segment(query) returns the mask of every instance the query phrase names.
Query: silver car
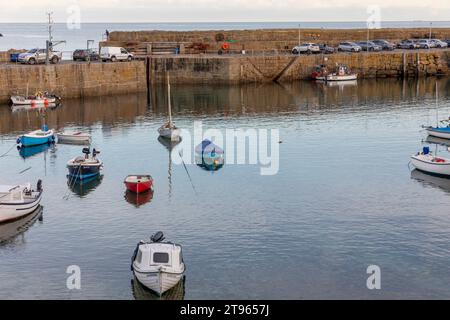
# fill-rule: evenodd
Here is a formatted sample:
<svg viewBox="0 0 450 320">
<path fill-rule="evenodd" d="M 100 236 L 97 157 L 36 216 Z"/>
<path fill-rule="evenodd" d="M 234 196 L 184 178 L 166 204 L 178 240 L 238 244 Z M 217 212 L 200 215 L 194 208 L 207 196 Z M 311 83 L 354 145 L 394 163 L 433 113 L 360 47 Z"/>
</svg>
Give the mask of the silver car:
<svg viewBox="0 0 450 320">
<path fill-rule="evenodd" d="M 42 49 L 34 48 L 36 49 L 32 49 L 27 52 L 19 54 L 18 58 L 18 62 L 27 64 L 31 64 L 44 63 L 46 60 L 47 54 L 46 49 Z M 62 53 L 60 52 L 49 51 L 49 61 L 54 64 L 58 63 L 61 59 L 62 57 Z"/>
<path fill-rule="evenodd" d="M 320 52 L 320 48 L 317 44 L 313 43 L 304 43 L 300 45 L 293 48 L 292 51 L 293 54 L 307 53 L 308 54 L 315 53 L 319 53 Z"/>
<path fill-rule="evenodd" d="M 427 39 L 420 39 L 417 43 L 421 49 L 427 49 L 434 48 L 436 45 L 431 40 Z"/>
<path fill-rule="evenodd" d="M 448 43 L 444 41 L 442 41 L 439 39 L 431 39 L 431 43 L 434 44 L 435 47 L 440 48 L 446 48 L 448 47 Z"/>
<path fill-rule="evenodd" d="M 349 42 L 341 42 L 338 47 L 338 51 L 355 52 L 359 52 L 363 49 L 359 45 L 353 42 Z"/>
</svg>

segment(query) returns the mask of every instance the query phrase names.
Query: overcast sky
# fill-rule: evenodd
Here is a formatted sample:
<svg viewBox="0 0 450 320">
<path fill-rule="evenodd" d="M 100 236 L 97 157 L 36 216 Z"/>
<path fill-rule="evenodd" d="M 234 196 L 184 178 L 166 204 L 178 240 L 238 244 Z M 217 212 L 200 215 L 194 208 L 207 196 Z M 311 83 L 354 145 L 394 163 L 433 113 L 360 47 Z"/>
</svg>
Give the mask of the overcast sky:
<svg viewBox="0 0 450 320">
<path fill-rule="evenodd" d="M 438 21 L 450 21 L 450 0 L 292 0 L 19 0 L 15 1 L 7 0 L 0 0 L 0 22 L 42 22 L 45 18 L 45 12 L 50 10 L 54 12 L 54 18 L 56 22 L 65 22 L 79 11 L 82 22 L 217 22 L 240 21 L 244 22 L 259 21 L 364 21 L 368 18 L 367 7 L 374 5 L 379 6 L 382 20 L 391 21 L 396 20 L 409 21 L 413 20 Z"/>
</svg>

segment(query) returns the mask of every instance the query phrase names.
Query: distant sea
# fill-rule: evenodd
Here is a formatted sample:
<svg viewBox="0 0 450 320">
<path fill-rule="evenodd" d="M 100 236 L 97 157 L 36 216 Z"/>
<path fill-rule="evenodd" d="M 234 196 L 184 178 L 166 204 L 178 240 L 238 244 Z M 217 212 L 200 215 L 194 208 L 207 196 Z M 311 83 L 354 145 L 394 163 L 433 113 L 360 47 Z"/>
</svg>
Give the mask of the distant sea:
<svg viewBox="0 0 450 320">
<path fill-rule="evenodd" d="M 69 29 L 65 23 L 55 23 L 53 27 L 54 40 L 64 40 L 67 42 L 58 46 L 58 50 L 63 51 L 72 51 L 78 48 L 86 48 L 86 40 L 95 40 L 94 46 L 97 47 L 99 41 L 103 39 L 106 30 L 113 31 L 165 30 L 180 31 L 205 30 L 260 29 L 283 28 L 301 28 L 305 29 L 312 28 L 321 28 L 328 29 L 341 28 L 345 29 L 366 28 L 366 22 L 361 21 L 359 22 L 232 22 L 222 23 L 218 22 L 208 23 L 87 23 L 81 24 L 80 29 Z M 4 35 L 0 39 L 0 51 L 4 51 L 12 48 L 19 49 L 28 49 L 36 47 L 45 47 L 45 41 L 48 37 L 47 24 L 43 23 L 0 23 L 0 33 Z M 381 24 L 381 28 L 393 28 L 422 27 L 427 28 L 431 25 L 429 21 L 388 21 Z M 432 23 L 432 27 L 450 27 L 450 21 L 437 21 Z"/>
</svg>

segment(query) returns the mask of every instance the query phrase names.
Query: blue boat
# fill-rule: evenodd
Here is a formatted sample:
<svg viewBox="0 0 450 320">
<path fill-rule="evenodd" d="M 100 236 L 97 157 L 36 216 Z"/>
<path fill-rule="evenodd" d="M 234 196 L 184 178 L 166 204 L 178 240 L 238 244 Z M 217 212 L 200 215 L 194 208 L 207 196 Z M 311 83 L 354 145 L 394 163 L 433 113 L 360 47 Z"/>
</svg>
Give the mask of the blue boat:
<svg viewBox="0 0 450 320">
<path fill-rule="evenodd" d="M 82 152 L 86 155 L 84 157 L 80 156 L 68 161 L 67 166 L 69 173 L 68 177 L 69 177 L 71 181 L 77 181 L 91 179 L 99 175 L 103 165 L 102 161 L 96 158 L 96 155 L 101 152 L 94 149 L 91 156 L 90 148 L 84 148 Z"/>
<path fill-rule="evenodd" d="M 211 140 L 205 139 L 195 148 L 196 160 L 196 164 L 202 168 L 209 171 L 215 171 L 220 169 L 224 164 L 224 150 L 215 144 Z"/>
<path fill-rule="evenodd" d="M 54 132 L 53 130 L 49 130 L 47 125 L 43 125 L 41 129 L 34 131 L 31 132 L 23 135 L 17 139 L 17 144 L 21 144 L 23 148 L 24 147 L 27 147 L 53 143 L 55 142 L 55 137 Z"/>
</svg>

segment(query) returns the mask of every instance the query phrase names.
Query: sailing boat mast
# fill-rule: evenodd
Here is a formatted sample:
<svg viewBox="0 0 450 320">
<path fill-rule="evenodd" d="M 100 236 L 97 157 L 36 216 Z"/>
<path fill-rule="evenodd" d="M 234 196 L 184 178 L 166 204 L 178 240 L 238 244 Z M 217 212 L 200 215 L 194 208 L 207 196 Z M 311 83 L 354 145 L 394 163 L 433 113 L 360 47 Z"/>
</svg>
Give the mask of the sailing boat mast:
<svg viewBox="0 0 450 320">
<path fill-rule="evenodd" d="M 435 100 L 436 110 L 436 127 L 439 127 L 439 123 L 438 108 L 438 83 L 436 80 L 436 89 L 435 87 L 436 92 L 435 97 L 436 95 L 436 102 Z"/>
<path fill-rule="evenodd" d="M 169 123 L 170 127 L 172 127 L 172 119 L 171 102 L 171 90 L 169 74 L 167 74 L 168 92 L 168 105 Z"/>
</svg>

